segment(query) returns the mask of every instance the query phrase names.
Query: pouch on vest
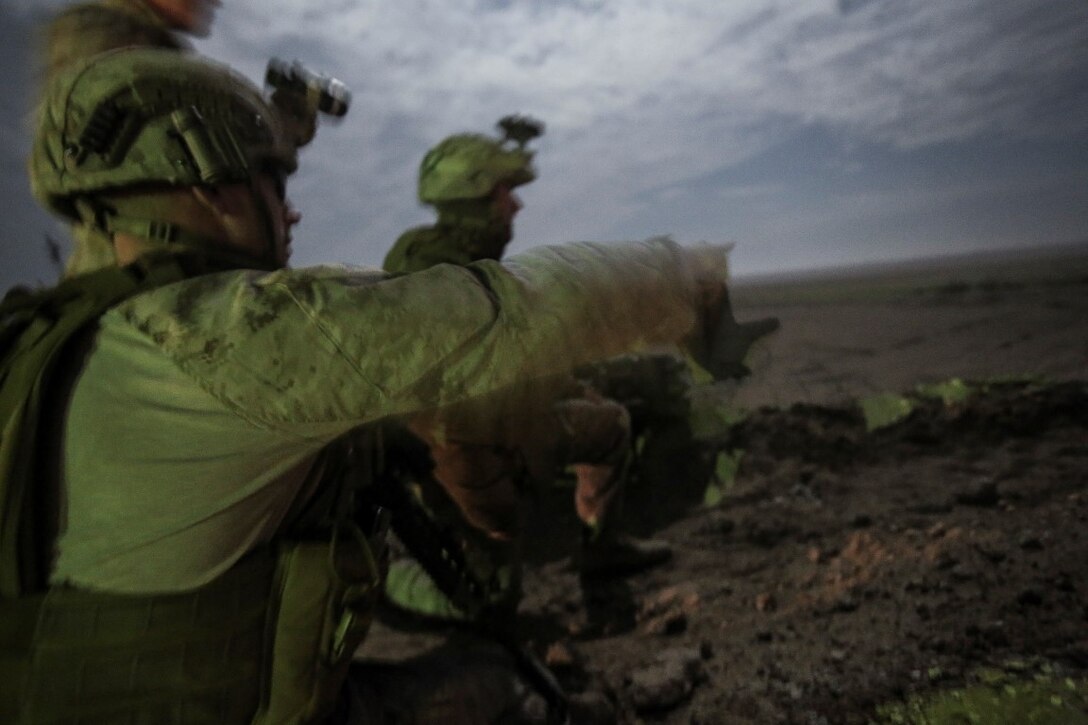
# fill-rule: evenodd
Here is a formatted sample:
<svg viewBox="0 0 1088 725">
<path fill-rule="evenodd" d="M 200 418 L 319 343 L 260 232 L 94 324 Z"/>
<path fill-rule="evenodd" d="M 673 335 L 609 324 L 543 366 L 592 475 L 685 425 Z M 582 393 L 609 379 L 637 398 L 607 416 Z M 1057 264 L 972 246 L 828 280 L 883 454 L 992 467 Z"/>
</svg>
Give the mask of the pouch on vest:
<svg viewBox="0 0 1088 725">
<path fill-rule="evenodd" d="M 0 602 L 0 613 L 14 612 L 13 604 L 28 609 L 24 616 L 34 616 L 19 668 L 11 672 L 21 684 L 5 695 L 14 698 L 6 723 L 43 725 L 67 723 L 172 723 L 229 725 L 249 723 L 260 702 L 267 671 L 266 639 L 269 604 L 275 597 L 274 585 L 277 560 L 274 552 L 264 547 L 249 554 L 219 578 L 198 589 L 174 594 L 122 595 L 55 585 L 42 594 Z"/>
<path fill-rule="evenodd" d="M 346 522 L 338 527 L 331 542 L 284 542 L 280 548 L 276 579 L 278 607 L 269 621 L 272 663 L 267 701 L 253 722 L 257 725 L 318 722 L 329 714 L 336 701 L 354 653 L 365 637 L 371 623 L 380 585 L 381 575 L 369 542 L 356 525 Z"/>
</svg>

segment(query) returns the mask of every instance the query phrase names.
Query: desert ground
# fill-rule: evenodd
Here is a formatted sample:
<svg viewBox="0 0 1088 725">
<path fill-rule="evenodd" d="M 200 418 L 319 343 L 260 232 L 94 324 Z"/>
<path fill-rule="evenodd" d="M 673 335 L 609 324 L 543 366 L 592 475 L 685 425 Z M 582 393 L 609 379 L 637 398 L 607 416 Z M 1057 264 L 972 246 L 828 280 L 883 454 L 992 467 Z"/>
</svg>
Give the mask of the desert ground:
<svg viewBox="0 0 1088 725">
<path fill-rule="evenodd" d="M 580 582 L 571 562 L 578 536 L 567 490 L 539 500 L 522 605 L 520 640 L 546 663 L 569 695 L 572 723 L 1088 723 L 1088 279 L 1088 244 L 1030 253 L 1004 253 L 816 273 L 803 276 L 735 280 L 732 297 L 740 320 L 776 315 L 782 328 L 749 355 L 750 378 L 730 393 L 729 404 L 744 413 L 721 446 L 737 464 L 727 477 L 714 478 L 709 457 L 679 456 L 663 469 L 632 482 L 626 510 L 633 530 L 670 541 L 676 552 L 669 564 L 622 581 Z M 408 628 L 393 617 L 378 622 L 358 658 L 375 673 L 429 650 L 468 648 L 473 635 L 460 628 Z M 891 394 L 903 405 L 900 417 L 875 428 L 863 413 L 862 401 Z M 719 494 L 708 499 L 708 472 Z"/>
</svg>

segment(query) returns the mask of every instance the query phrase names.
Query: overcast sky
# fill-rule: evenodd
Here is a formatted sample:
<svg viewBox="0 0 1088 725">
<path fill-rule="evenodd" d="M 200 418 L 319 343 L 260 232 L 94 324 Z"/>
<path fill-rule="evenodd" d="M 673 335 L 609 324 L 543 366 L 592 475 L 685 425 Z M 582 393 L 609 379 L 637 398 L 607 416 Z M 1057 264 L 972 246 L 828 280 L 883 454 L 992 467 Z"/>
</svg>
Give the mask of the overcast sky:
<svg viewBox="0 0 1088 725">
<path fill-rule="evenodd" d="M 295 234 L 295 265 L 341 262 L 376 265 L 400 232 L 432 217 L 415 199 L 415 175 L 423 153 L 447 134 L 464 131 L 491 132 L 498 117 L 517 111 L 544 119 L 548 132 L 536 142 L 539 179 L 520 193 L 525 205 L 511 250 L 578 239 L 619 240 L 671 232 L 679 241 L 734 241 L 734 273 L 743 274 L 843 265 L 956 252 L 1086 241 L 1088 235 L 1088 3 L 1083 0 L 247 0 L 224 0 L 211 35 L 196 47 L 259 81 L 269 55 L 295 58 L 343 79 L 355 91 L 353 110 L 340 125 L 325 125 L 304 155 L 289 192 L 305 218 Z M 29 102 L 36 73 L 33 36 L 36 18 L 63 3 L 47 0 L 0 0 L 0 81 L 7 97 L 0 110 L 0 191 L 6 200 L 0 215 L 0 289 L 15 281 L 50 281 L 55 275 L 45 253 L 43 236 L 56 228 L 29 198 L 23 168 L 29 142 Z"/>
</svg>

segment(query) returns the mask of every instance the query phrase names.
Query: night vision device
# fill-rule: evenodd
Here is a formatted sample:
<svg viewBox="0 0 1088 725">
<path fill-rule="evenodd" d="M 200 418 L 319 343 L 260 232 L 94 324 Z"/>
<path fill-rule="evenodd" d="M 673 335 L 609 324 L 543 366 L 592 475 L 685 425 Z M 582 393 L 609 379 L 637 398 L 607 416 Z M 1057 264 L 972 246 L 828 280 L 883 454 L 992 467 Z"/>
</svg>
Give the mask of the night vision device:
<svg viewBox="0 0 1088 725">
<path fill-rule="evenodd" d="M 264 83 L 275 89 L 298 94 L 313 98 L 318 111 L 331 117 L 342 117 L 348 113 L 351 101 L 351 92 L 345 84 L 338 79 L 311 71 L 300 62 L 296 60 L 290 63 L 279 58 L 271 58 L 268 63 Z"/>
<path fill-rule="evenodd" d="M 528 142 L 542 135 L 544 131 L 544 123 L 529 116 L 519 115 L 508 115 L 499 120 L 496 125 L 503 132 L 504 140 L 513 140 L 517 145 L 522 150 Z"/>
</svg>

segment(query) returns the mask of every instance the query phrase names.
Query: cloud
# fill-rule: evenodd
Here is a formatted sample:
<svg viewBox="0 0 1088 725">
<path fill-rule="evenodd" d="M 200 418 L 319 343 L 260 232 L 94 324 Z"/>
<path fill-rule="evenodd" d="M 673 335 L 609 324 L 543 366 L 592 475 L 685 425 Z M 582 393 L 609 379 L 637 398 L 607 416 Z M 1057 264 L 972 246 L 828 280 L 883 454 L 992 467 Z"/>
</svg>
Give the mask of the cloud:
<svg viewBox="0 0 1088 725">
<path fill-rule="evenodd" d="M 376 248 L 390 243 L 398 225 L 418 214 L 413 199 L 415 165 L 426 149 L 449 132 L 489 129 L 496 118 L 510 111 L 534 112 L 546 120 L 549 132 L 540 144 L 541 180 L 525 193 L 549 224 L 523 223 L 522 230 L 547 241 L 608 234 L 636 213 L 646 195 L 746 161 L 805 126 L 823 125 L 867 140 L 906 149 L 976 137 L 1017 139 L 1059 137 L 1088 128 L 1085 96 L 1088 53 L 1079 33 L 1088 18 L 1088 5 L 1050 0 L 976 0 L 936 4 L 922 0 L 771 0 L 722 3 L 715 0 L 643 0 L 639 2 L 488 2 L 467 13 L 464 5 L 431 0 L 405 0 L 400 3 L 268 0 L 222 8 L 221 25 L 207 50 L 258 72 L 263 50 L 294 47 L 302 58 L 336 71 L 357 90 L 354 117 L 316 141 L 306 160 L 337 180 L 335 188 L 355 191 Z"/>
<path fill-rule="evenodd" d="M 815 129 L 824 129 L 848 149 L 882 147 L 909 153 L 946 144 L 1063 143 L 1088 132 L 1088 46 L 1081 37 L 1088 24 L 1088 4 L 1063 0 L 765 0 L 480 0 L 471 4 L 436 0 L 232 0 L 221 8 L 211 37 L 197 46 L 259 81 L 268 55 L 292 56 L 344 79 L 355 91 L 355 106 L 342 125 L 324 128 L 303 157 L 303 168 L 291 188 L 306 218 L 297 236 L 301 264 L 330 258 L 376 264 L 400 231 L 429 217 L 415 202 L 415 173 L 422 153 L 449 133 L 490 130 L 496 119 L 510 112 L 528 112 L 547 121 L 548 132 L 537 144 L 540 179 L 521 193 L 527 203 L 514 249 L 541 242 L 634 235 L 649 222 L 682 238 L 720 220 L 720 205 L 741 199 L 788 202 L 793 179 L 720 179 L 726 170 L 742 168 Z M 696 195 L 707 204 L 678 213 L 678 198 L 708 184 L 721 186 Z M 6 0 L 2 13 L 28 14 L 41 0 Z"/>
<path fill-rule="evenodd" d="M 760 87 L 765 108 L 851 129 L 869 138 L 907 148 L 983 135 L 1008 139 L 1058 137 L 1086 128 L 1085 120 L 1070 117 L 1065 108 L 1070 102 L 1083 108 L 1088 101 L 1088 83 L 1085 76 L 1088 47 L 1079 39 L 1088 17 L 1088 5 L 1046 2 L 923 3 L 924 2 L 870 2 L 845 17 L 814 16 L 790 28 L 788 34 L 763 44 L 769 55 L 778 51 L 783 61 Z"/>
<path fill-rule="evenodd" d="M 381 94 L 385 111 L 419 114 L 424 129 L 445 133 L 438 121 L 453 118 L 467 124 L 486 122 L 480 99 L 490 97 L 542 106 L 556 129 L 580 129 L 625 111 L 645 111 L 644 98 L 693 120 L 730 109 L 737 116 L 780 114 L 801 120 L 845 124 L 883 140 L 909 146 L 930 136 L 962 138 L 985 129 L 987 119 L 1005 134 L 1069 131 L 1064 119 L 1052 116 L 1030 125 L 1016 123 L 1058 93 L 1084 93 L 1085 44 L 1080 42 L 1088 11 L 1084 4 L 1049 0 L 977 0 L 947 4 L 910 0 L 873 0 L 835 4 L 821 0 L 775 0 L 722 3 L 712 0 L 648 0 L 623 4 L 514 2 L 485 4 L 486 12 L 464 12 L 463 5 L 427 0 L 408 0 L 399 3 L 272 0 L 242 6 L 234 17 L 224 8 L 225 34 L 216 48 L 244 61 L 285 40 L 319 51 L 318 56 L 368 92 Z M 926 137 L 916 131 L 919 118 L 928 118 Z M 977 119 L 964 128 L 965 115 Z"/>
</svg>

